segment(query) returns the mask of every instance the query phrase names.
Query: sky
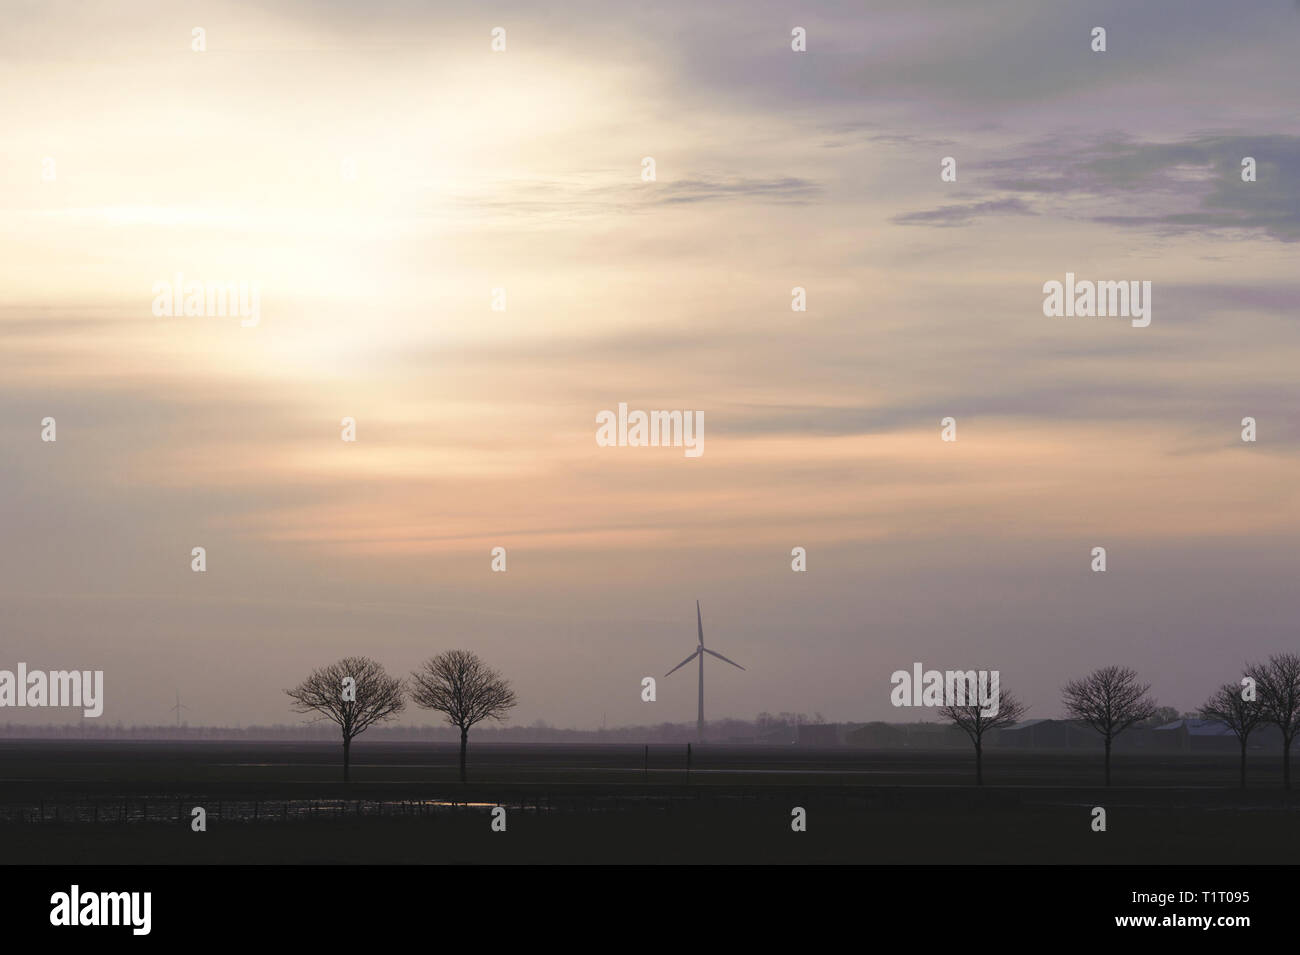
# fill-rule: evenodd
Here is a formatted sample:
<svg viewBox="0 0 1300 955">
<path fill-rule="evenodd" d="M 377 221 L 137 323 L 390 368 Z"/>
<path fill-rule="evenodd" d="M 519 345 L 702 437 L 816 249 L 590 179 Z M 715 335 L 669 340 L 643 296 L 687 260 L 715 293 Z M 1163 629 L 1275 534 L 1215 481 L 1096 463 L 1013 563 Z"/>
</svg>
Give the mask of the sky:
<svg viewBox="0 0 1300 955">
<path fill-rule="evenodd" d="M 1300 564 L 1300 268 L 1300 7 L 1293 0 L 1108 2 L 606 3 L 18 2 L 0 11 L 0 669 L 103 669 L 106 722 L 166 723 L 178 691 L 197 725 L 297 722 L 283 690 L 340 656 L 366 654 L 401 676 L 441 649 L 471 649 L 513 681 L 520 701 L 509 723 L 590 727 L 694 720 L 695 666 L 663 675 L 694 647 L 697 598 L 708 645 L 747 667 L 707 666 L 706 717 L 817 710 L 830 720 L 934 720 L 934 712 L 890 706 L 890 673 L 903 668 L 994 669 L 1036 717 L 1061 716 L 1060 685 L 1101 665 L 1133 666 L 1162 704 L 1190 711 L 1251 660 L 1298 649 L 1296 579 Z M 1045 316 L 1043 284 L 1078 278 L 1152 282 L 1152 320 Z M 596 415 L 619 407 L 701 412 L 705 449 L 598 446 Z M 259 317 L 155 314 L 155 288 L 180 273 L 186 281 L 256 283 Z M 0 721 L 76 722 L 81 711 L 5 709 Z M 792 548 L 806 548 L 807 572 L 792 571 Z M 643 677 L 658 679 L 656 701 L 642 701 Z M 506 548 L 507 571 L 492 571 L 492 548 Z M 439 721 L 412 708 L 401 723 Z"/>
</svg>

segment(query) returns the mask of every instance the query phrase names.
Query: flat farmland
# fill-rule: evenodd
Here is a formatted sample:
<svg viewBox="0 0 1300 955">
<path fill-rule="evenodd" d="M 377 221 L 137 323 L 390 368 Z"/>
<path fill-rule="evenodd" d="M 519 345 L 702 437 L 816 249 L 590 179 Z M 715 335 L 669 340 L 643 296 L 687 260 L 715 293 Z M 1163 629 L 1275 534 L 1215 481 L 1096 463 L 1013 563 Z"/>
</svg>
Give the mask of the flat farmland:
<svg viewBox="0 0 1300 955">
<path fill-rule="evenodd" d="M 1236 788 L 1237 760 L 1231 755 L 1125 754 L 1114 757 L 1114 787 L 1102 788 L 1100 753 L 994 751 L 985 756 L 985 787 L 973 786 L 973 755 L 960 751 L 883 751 L 711 745 L 694 746 L 688 774 L 685 745 L 638 745 L 471 745 L 469 782 L 458 779 L 454 744 L 359 742 L 353 746 L 353 780 L 343 784 L 340 746 L 315 742 L 184 742 L 20 740 L 0 742 L 0 863 L 169 863 L 863 863 L 914 864 L 941 863 L 1290 863 L 1300 849 L 1300 804 L 1281 788 L 1280 759 L 1251 754 L 1249 790 Z M 506 832 L 491 829 L 494 806 L 505 807 Z M 1093 808 L 1106 809 L 1106 832 L 1092 831 Z M 807 831 L 791 831 L 794 809 L 806 810 Z M 190 829 L 195 806 L 206 814 L 206 832 Z"/>
</svg>

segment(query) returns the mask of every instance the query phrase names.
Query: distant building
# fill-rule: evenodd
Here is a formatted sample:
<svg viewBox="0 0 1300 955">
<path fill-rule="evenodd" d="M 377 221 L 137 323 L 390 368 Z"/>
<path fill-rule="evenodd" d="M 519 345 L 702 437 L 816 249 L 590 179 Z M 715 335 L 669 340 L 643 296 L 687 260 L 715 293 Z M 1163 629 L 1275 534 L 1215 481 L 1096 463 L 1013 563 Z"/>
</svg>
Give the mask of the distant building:
<svg viewBox="0 0 1300 955">
<path fill-rule="evenodd" d="M 990 742 L 995 746 L 1013 748 L 1062 750 L 1099 750 L 1104 748 L 1104 742 L 1100 733 L 1083 723 L 1071 720 L 1043 718 L 1027 720 L 996 731 L 998 735 Z M 1131 727 L 1114 738 L 1112 748 L 1118 752 L 1159 748 L 1160 740 L 1152 729 Z"/>
<path fill-rule="evenodd" d="M 1154 728 L 1153 733 L 1160 741 L 1160 748 L 1188 752 L 1228 752 L 1239 751 L 1240 745 L 1236 735 L 1225 723 L 1215 720 L 1191 719 L 1180 719 Z"/>
<path fill-rule="evenodd" d="M 1235 750 L 1238 746 L 1235 735 L 1221 722 L 1194 719 L 1180 719 L 1158 727 L 1129 727 L 1113 738 L 1114 752 L 1155 751 L 1214 752 Z M 1056 719 L 1032 719 L 997 731 L 991 745 L 1010 748 L 1068 750 L 1099 750 L 1105 748 L 1102 735 L 1086 725 L 1076 721 Z M 1251 737 L 1251 748 L 1269 738 L 1265 728 L 1259 728 Z M 1275 735 L 1272 740 L 1274 746 L 1278 745 Z"/>
<path fill-rule="evenodd" d="M 1176 720 L 1156 728 L 1152 733 L 1161 739 L 1162 748 L 1186 752 L 1240 752 L 1240 744 L 1236 735 L 1230 727 L 1220 721 L 1191 718 Z M 1264 724 L 1256 727 L 1248 736 L 1248 750 L 1277 751 L 1281 745 L 1281 733 L 1273 724 Z"/>
<path fill-rule="evenodd" d="M 1090 749 L 1102 747 L 1101 740 L 1097 733 L 1072 721 L 1042 718 L 1022 721 L 1012 726 L 998 729 L 995 738 L 989 742 L 999 747 L 1030 749 Z"/>
<path fill-rule="evenodd" d="M 835 746 L 842 745 L 843 741 L 840 724 L 832 723 L 822 723 L 820 724 L 799 724 L 796 729 L 796 740 L 798 745 L 805 746 Z"/>
<path fill-rule="evenodd" d="M 902 747 L 906 740 L 906 732 L 903 727 L 883 722 L 878 721 L 855 726 L 845 734 L 845 743 L 854 746 L 877 749 Z"/>
</svg>

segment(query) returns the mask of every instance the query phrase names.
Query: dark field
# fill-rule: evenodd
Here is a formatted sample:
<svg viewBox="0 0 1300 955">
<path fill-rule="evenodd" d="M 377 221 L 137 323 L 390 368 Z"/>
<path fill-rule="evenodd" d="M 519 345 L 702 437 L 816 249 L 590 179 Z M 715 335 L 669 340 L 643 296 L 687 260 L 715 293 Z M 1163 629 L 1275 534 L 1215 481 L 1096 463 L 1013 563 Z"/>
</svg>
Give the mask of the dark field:
<svg viewBox="0 0 1300 955">
<path fill-rule="evenodd" d="M 341 747 L 320 743 L 0 741 L 0 863 L 425 863 L 448 862 L 765 863 L 1291 863 L 1300 851 L 1300 811 L 1280 786 L 1280 759 L 1251 754 L 1251 790 L 1236 789 L 1237 760 L 1231 755 L 1148 754 L 1115 756 L 1113 789 L 1102 788 L 1100 754 L 994 751 L 986 755 L 984 788 L 973 787 L 973 756 L 964 752 L 829 750 L 711 745 L 696 748 L 689 778 L 683 746 L 651 745 L 648 772 L 642 746 L 470 746 L 470 782 L 456 780 L 456 748 L 450 744 L 359 742 L 353 747 L 353 782 L 341 783 Z M 490 806 L 507 807 L 507 832 L 490 830 Z M 207 832 L 190 831 L 190 810 L 197 805 L 207 810 Z M 791 832 L 791 808 L 807 809 L 807 832 Z M 1107 809 L 1107 832 L 1091 831 L 1092 807 Z"/>
</svg>

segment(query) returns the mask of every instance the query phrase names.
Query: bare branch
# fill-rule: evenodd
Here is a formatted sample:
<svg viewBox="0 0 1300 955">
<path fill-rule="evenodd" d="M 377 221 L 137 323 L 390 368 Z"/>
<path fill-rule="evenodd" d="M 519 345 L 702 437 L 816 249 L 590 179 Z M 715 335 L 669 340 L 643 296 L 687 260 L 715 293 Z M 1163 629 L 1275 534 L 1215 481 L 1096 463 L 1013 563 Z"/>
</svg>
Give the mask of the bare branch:
<svg viewBox="0 0 1300 955">
<path fill-rule="evenodd" d="M 1148 696 L 1150 685 L 1139 683 L 1136 671 L 1126 667 L 1111 666 L 1099 669 L 1083 679 L 1068 682 L 1063 689 L 1065 707 L 1070 717 L 1089 726 L 1101 734 L 1108 742 L 1135 723 L 1150 718 L 1157 710 L 1157 703 Z"/>
<path fill-rule="evenodd" d="M 465 731 L 484 719 L 502 720 L 518 700 L 508 681 L 471 652 L 462 650 L 450 650 L 433 657 L 411 675 L 412 698 L 419 706 L 443 713 L 449 723 Z"/>
<path fill-rule="evenodd" d="M 980 744 L 985 733 L 991 730 L 1012 725 L 1020 721 L 1027 709 L 1018 699 L 1008 692 L 1002 691 L 999 696 L 999 705 L 996 715 L 985 715 L 985 708 L 977 702 L 969 702 L 963 705 L 946 705 L 938 709 L 939 714 L 964 731 L 973 743 Z"/>
<path fill-rule="evenodd" d="M 1242 685 L 1227 683 L 1218 688 L 1200 708 L 1200 714 L 1203 719 L 1217 721 L 1225 724 L 1243 743 L 1249 736 L 1264 720 L 1264 712 L 1258 702 L 1244 700 L 1242 694 Z"/>
<path fill-rule="evenodd" d="M 352 656 L 316 670 L 295 688 L 285 691 L 293 701 L 292 709 L 297 713 L 317 713 L 315 719 L 329 719 L 339 725 L 344 741 L 348 742 L 374 724 L 393 718 L 405 708 L 402 680 L 388 676 L 381 664 L 367 657 Z M 345 692 L 346 681 L 350 678 L 353 682 L 351 692 Z"/>
<path fill-rule="evenodd" d="M 1278 727 L 1287 747 L 1300 729 L 1300 655 L 1287 653 L 1271 656 L 1266 664 L 1256 664 L 1248 668 L 1247 674 L 1256 681 L 1257 698 L 1262 720 Z"/>
</svg>

